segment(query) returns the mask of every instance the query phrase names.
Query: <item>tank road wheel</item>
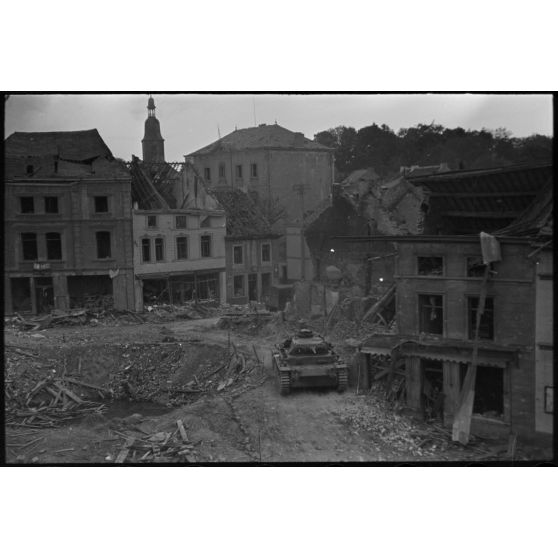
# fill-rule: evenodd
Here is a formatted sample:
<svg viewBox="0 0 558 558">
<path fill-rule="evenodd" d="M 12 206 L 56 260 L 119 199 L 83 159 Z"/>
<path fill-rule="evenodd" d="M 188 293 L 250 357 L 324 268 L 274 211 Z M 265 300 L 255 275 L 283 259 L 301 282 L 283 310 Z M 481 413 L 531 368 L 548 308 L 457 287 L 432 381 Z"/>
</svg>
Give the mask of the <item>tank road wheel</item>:
<svg viewBox="0 0 558 558">
<path fill-rule="evenodd" d="M 348 382 L 348 374 L 346 369 L 338 371 L 338 383 L 337 390 L 340 394 L 346 391 Z"/>
<path fill-rule="evenodd" d="M 280 394 L 284 396 L 289 394 L 291 389 L 291 384 L 290 373 L 288 372 L 282 372 L 284 371 L 280 372 Z"/>
</svg>

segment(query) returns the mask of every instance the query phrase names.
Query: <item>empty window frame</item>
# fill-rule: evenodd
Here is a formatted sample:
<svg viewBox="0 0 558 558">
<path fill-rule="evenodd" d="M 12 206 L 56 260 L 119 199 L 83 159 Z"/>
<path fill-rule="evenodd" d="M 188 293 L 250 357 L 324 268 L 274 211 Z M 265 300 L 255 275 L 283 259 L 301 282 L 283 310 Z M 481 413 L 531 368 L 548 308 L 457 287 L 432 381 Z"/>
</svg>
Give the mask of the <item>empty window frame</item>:
<svg viewBox="0 0 558 558">
<path fill-rule="evenodd" d="M 188 259 L 188 238 L 184 236 L 176 237 L 176 249 L 177 259 L 182 260 Z"/>
<path fill-rule="evenodd" d="M 54 196 L 48 196 L 44 197 L 44 207 L 45 213 L 50 214 L 58 214 L 58 197 Z"/>
<path fill-rule="evenodd" d="M 211 171 L 210 167 L 205 167 L 204 170 L 204 179 L 208 181 L 211 181 Z"/>
<path fill-rule="evenodd" d="M 157 228 L 157 216 L 155 215 L 148 215 L 147 218 L 147 228 Z"/>
<path fill-rule="evenodd" d="M 209 235 L 202 235 L 200 239 L 201 257 L 211 257 L 211 236 Z"/>
<path fill-rule="evenodd" d="M 443 335 L 443 326 L 444 322 L 443 309 L 443 295 L 428 295 L 418 295 L 419 325 L 419 333 L 429 333 L 439 335 Z"/>
<path fill-rule="evenodd" d="M 417 256 L 417 271 L 418 275 L 433 276 L 442 276 L 444 271 L 444 258 L 440 256 Z"/>
<path fill-rule="evenodd" d="M 235 175 L 237 179 L 241 179 L 243 175 L 243 170 L 242 165 L 236 165 L 235 170 Z"/>
<path fill-rule="evenodd" d="M 20 204 L 20 213 L 26 214 L 30 214 L 34 213 L 34 198 L 31 196 L 24 196 L 19 198 Z"/>
<path fill-rule="evenodd" d="M 250 168 L 250 177 L 253 178 L 257 178 L 258 176 L 258 165 L 255 163 L 251 163 Z"/>
<path fill-rule="evenodd" d="M 494 339 L 494 299 L 488 296 L 485 301 L 485 307 L 480 320 L 479 331 L 479 339 L 485 339 L 490 340 Z M 479 301 L 479 297 L 468 297 L 468 315 L 469 319 L 468 330 L 469 339 L 474 339 L 476 326 L 477 312 Z"/>
<path fill-rule="evenodd" d="M 23 260 L 38 260 L 37 237 L 36 233 L 22 233 L 21 236 L 22 248 L 22 252 Z"/>
<path fill-rule="evenodd" d="M 175 227 L 178 229 L 186 229 L 187 227 L 187 216 L 185 215 L 179 215 L 175 217 Z"/>
<path fill-rule="evenodd" d="M 155 260 L 159 262 L 160 261 L 164 261 L 164 239 L 160 237 L 155 239 Z"/>
<path fill-rule="evenodd" d="M 209 216 L 205 216 L 207 217 L 201 217 L 200 220 L 200 228 L 210 228 L 211 226 L 211 217 Z"/>
<path fill-rule="evenodd" d="M 94 199 L 95 213 L 108 213 L 109 210 L 108 205 L 108 197 L 106 196 L 95 196 Z"/>
<path fill-rule="evenodd" d="M 236 264 L 242 264 L 243 262 L 243 246 L 241 245 L 235 245 L 237 246 L 233 246 L 233 263 Z"/>
<path fill-rule="evenodd" d="M 223 181 L 225 180 L 226 174 L 226 168 L 224 163 L 220 163 L 218 169 L 218 175 L 220 180 Z"/>
<path fill-rule="evenodd" d="M 97 259 L 104 259 L 111 258 L 111 236 L 110 232 L 106 231 L 96 231 L 97 255 Z"/>
<path fill-rule="evenodd" d="M 233 277 L 233 289 L 234 297 L 240 297 L 245 296 L 245 280 L 244 275 L 237 275 Z"/>
<path fill-rule="evenodd" d="M 52 232 L 45 235 L 46 239 L 47 259 L 50 260 L 62 260 L 62 249 L 61 234 L 56 232 Z"/>
<path fill-rule="evenodd" d="M 141 242 L 142 257 L 142 261 L 143 263 L 147 263 L 151 261 L 151 240 L 148 238 L 143 238 Z"/>
<path fill-rule="evenodd" d="M 271 261 L 271 245 L 268 243 L 263 243 L 261 246 L 261 262 L 264 263 L 270 263 Z"/>
</svg>

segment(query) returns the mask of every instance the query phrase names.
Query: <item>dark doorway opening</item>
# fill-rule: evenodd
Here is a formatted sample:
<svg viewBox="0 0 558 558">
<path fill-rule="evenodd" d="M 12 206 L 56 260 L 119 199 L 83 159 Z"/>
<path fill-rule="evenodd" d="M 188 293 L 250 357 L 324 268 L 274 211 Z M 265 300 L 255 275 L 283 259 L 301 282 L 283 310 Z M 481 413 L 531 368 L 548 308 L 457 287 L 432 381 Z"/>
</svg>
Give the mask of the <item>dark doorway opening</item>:
<svg viewBox="0 0 558 558">
<path fill-rule="evenodd" d="M 13 278 L 11 281 L 12 309 L 15 312 L 31 312 L 32 308 L 31 291 L 30 278 Z"/>
<path fill-rule="evenodd" d="M 169 284 L 166 279 L 143 279 L 143 302 L 146 304 L 160 304 L 158 303 L 168 304 L 170 301 L 168 288 Z"/>
<path fill-rule="evenodd" d="M 441 419 L 443 422 L 444 402 L 443 377 L 443 362 L 426 359 L 421 359 L 422 387 L 421 399 L 423 412 L 426 419 Z"/>
<path fill-rule="evenodd" d="M 53 281 L 51 277 L 37 277 L 35 280 L 35 290 L 37 313 L 49 313 L 54 307 Z"/>
<path fill-rule="evenodd" d="M 112 294 L 113 296 L 112 281 L 109 275 L 83 275 L 79 276 L 68 276 L 68 291 L 70 298 L 70 308 L 103 307 L 112 307 L 113 303 Z"/>
<path fill-rule="evenodd" d="M 257 274 L 249 274 L 248 277 L 248 297 L 249 301 L 257 301 Z"/>
</svg>

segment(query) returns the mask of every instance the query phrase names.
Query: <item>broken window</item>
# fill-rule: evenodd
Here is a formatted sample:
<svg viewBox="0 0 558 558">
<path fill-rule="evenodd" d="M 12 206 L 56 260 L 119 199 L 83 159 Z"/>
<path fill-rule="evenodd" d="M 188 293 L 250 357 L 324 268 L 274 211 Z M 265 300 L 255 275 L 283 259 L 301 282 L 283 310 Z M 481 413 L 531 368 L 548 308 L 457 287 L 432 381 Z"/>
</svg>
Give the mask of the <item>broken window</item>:
<svg viewBox="0 0 558 558">
<path fill-rule="evenodd" d="M 485 301 L 485 306 L 484 311 L 481 317 L 479 328 L 479 339 L 485 339 L 492 340 L 494 337 L 494 303 L 493 298 L 487 297 Z M 479 297 L 468 297 L 468 304 L 469 328 L 469 339 L 474 339 L 476 326 L 477 312 L 479 301 Z"/>
<path fill-rule="evenodd" d="M 150 256 L 150 252 L 151 242 L 149 238 L 143 238 L 142 241 L 142 262 L 150 262 L 151 258 Z"/>
<path fill-rule="evenodd" d="M 202 235 L 200 240 L 201 246 L 201 257 L 211 257 L 211 236 L 207 235 Z"/>
<path fill-rule="evenodd" d="M 483 277 L 486 265 L 483 263 L 482 256 L 473 256 L 471 257 L 467 257 L 467 277 Z"/>
<path fill-rule="evenodd" d="M 37 237 L 36 233 L 21 233 L 22 249 L 23 260 L 38 260 Z"/>
<path fill-rule="evenodd" d="M 443 299 L 442 295 L 419 295 L 418 299 L 419 309 L 419 332 L 441 335 L 443 334 Z"/>
<path fill-rule="evenodd" d="M 242 165 L 236 165 L 236 169 L 235 174 L 236 174 L 236 178 L 242 178 L 243 175 L 242 170 Z"/>
<path fill-rule="evenodd" d="M 240 297 L 245 296 L 245 283 L 244 276 L 242 275 L 236 275 L 233 279 L 233 284 L 234 296 L 236 297 Z"/>
<path fill-rule="evenodd" d="M 180 216 L 176 216 L 175 223 L 176 228 L 179 229 L 186 229 L 187 227 L 187 216 L 185 215 L 178 215 Z"/>
<path fill-rule="evenodd" d="M 236 264 L 242 264 L 243 262 L 243 247 L 240 245 L 233 247 L 233 263 Z"/>
<path fill-rule="evenodd" d="M 111 258 L 111 237 L 110 232 L 106 231 L 100 231 L 96 232 L 97 252 L 97 258 L 102 259 Z"/>
<path fill-rule="evenodd" d="M 108 197 L 106 196 L 95 196 L 94 200 L 95 208 L 95 213 L 108 213 Z"/>
<path fill-rule="evenodd" d="M 156 238 L 155 241 L 155 260 L 158 261 L 163 261 L 164 259 L 164 239 L 162 238 Z"/>
<path fill-rule="evenodd" d="M 150 228 L 157 228 L 157 216 L 155 215 L 148 215 L 147 218 L 147 227 Z"/>
<path fill-rule="evenodd" d="M 258 176 L 258 167 L 256 163 L 252 163 L 250 166 L 250 172 L 251 178 L 257 178 Z"/>
<path fill-rule="evenodd" d="M 219 166 L 219 179 L 221 180 L 225 180 L 225 178 L 226 168 L 224 163 L 220 163 Z"/>
<path fill-rule="evenodd" d="M 58 197 L 54 196 L 48 196 L 44 198 L 44 201 L 45 213 L 56 214 L 58 213 Z"/>
<path fill-rule="evenodd" d="M 443 264 L 444 262 L 443 257 L 429 257 L 419 256 L 417 259 L 417 263 L 418 275 L 437 276 L 443 276 Z"/>
<path fill-rule="evenodd" d="M 209 167 L 205 167 L 204 170 L 204 179 L 208 181 L 211 181 L 211 170 Z"/>
<path fill-rule="evenodd" d="M 265 243 L 261 245 L 261 259 L 262 263 L 269 263 L 271 260 L 271 246 L 269 243 Z"/>
<path fill-rule="evenodd" d="M 62 251 L 61 234 L 56 232 L 52 232 L 50 233 L 46 233 L 45 238 L 46 236 L 47 260 L 62 260 Z"/>
<path fill-rule="evenodd" d="M 34 198 L 31 196 L 27 196 L 23 197 L 20 197 L 20 212 L 29 214 L 30 213 L 34 213 Z"/>
<path fill-rule="evenodd" d="M 177 237 L 176 239 L 177 259 L 187 259 L 188 257 L 188 241 L 187 237 L 181 236 L 183 237 Z"/>
</svg>

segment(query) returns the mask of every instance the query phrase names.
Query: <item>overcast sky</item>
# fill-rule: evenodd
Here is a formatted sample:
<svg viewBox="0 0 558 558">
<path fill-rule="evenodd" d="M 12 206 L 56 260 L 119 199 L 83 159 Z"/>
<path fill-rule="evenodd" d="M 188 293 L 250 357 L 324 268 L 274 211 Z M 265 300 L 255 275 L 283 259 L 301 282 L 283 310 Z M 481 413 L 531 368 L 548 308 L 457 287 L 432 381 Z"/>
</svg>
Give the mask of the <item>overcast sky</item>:
<svg viewBox="0 0 558 558">
<path fill-rule="evenodd" d="M 358 129 L 373 123 L 386 124 L 396 131 L 402 127 L 434 122 L 450 128 L 461 126 L 466 129 L 496 128 L 505 127 L 517 138 L 535 133 L 552 135 L 552 97 L 548 95 L 434 95 L 331 95 L 222 95 L 154 94 L 157 115 L 165 142 L 166 161 L 183 161 L 183 156 L 218 139 L 218 129 L 223 137 L 235 129 L 263 123 L 271 124 L 275 122 L 293 131 L 303 132 L 311 140 L 316 132 L 340 125 L 351 126 Z M 147 94 L 126 95 L 11 95 L 6 104 L 5 133 L 6 137 L 15 131 L 61 131 L 97 128 L 115 156 L 127 159 L 133 154 L 141 157 L 141 142 L 147 110 Z"/>
</svg>

